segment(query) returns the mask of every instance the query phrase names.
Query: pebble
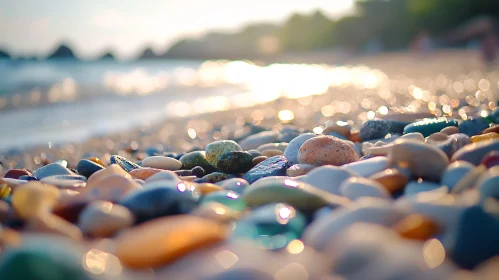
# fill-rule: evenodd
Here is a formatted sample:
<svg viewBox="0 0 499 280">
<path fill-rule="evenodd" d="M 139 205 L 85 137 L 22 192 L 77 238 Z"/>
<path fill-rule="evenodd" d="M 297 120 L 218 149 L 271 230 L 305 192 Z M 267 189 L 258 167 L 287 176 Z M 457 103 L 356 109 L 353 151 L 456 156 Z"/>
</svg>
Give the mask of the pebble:
<svg viewBox="0 0 499 280">
<path fill-rule="evenodd" d="M 146 183 L 165 180 L 169 181 L 173 181 L 177 182 L 177 183 L 181 181 L 178 175 L 172 171 L 164 170 L 154 174 L 146 179 L 145 180 Z"/>
<path fill-rule="evenodd" d="M 488 197 L 489 198 L 499 199 L 499 167 L 492 167 L 480 177 L 478 181 L 475 180 L 480 196 L 481 201 L 485 201 Z"/>
<path fill-rule="evenodd" d="M 287 176 L 291 177 L 295 177 L 305 175 L 315 168 L 317 167 L 317 166 L 309 164 L 295 164 L 288 168 L 286 172 Z"/>
<path fill-rule="evenodd" d="M 326 126 L 322 133 L 325 135 L 330 135 L 330 133 L 336 133 L 341 135 L 344 137 L 348 138 L 351 134 L 351 127 L 348 125 L 343 125 L 334 124 Z"/>
<path fill-rule="evenodd" d="M 364 177 L 368 177 L 383 170 L 388 167 L 388 159 L 382 155 L 375 157 L 343 165 L 341 168 Z"/>
<path fill-rule="evenodd" d="M 407 184 L 409 180 L 408 176 L 400 172 L 396 169 L 388 169 L 374 174 L 369 177 L 372 180 L 377 182 L 383 186 L 390 194 L 393 194 L 402 191 Z"/>
<path fill-rule="evenodd" d="M 255 149 L 261 153 L 263 153 L 264 151 L 271 150 L 278 150 L 282 152 L 284 152 L 286 149 L 288 145 L 288 143 L 284 143 L 280 142 L 282 143 L 271 143 L 263 144 Z"/>
<path fill-rule="evenodd" d="M 293 165 L 298 163 L 298 155 L 300 147 L 302 146 L 304 142 L 308 140 L 317 136 L 316 134 L 312 133 L 306 133 L 298 136 L 292 140 L 290 141 L 288 145 L 284 151 L 283 155 L 287 158 L 290 165 Z"/>
<path fill-rule="evenodd" d="M 360 129 L 359 134 L 360 138 L 364 141 L 369 140 L 383 138 L 389 133 L 390 129 L 390 123 L 387 121 L 380 119 L 372 119 L 374 120 L 369 120 L 363 123 L 362 127 Z"/>
<path fill-rule="evenodd" d="M 272 157 L 278 155 L 283 155 L 283 152 L 280 150 L 266 150 L 261 153 L 263 155 L 261 156 Z"/>
<path fill-rule="evenodd" d="M 104 169 L 98 171 L 93 174 L 88 178 L 86 187 L 88 188 L 92 188 L 95 184 L 97 182 L 103 178 L 112 175 L 118 175 L 127 178 L 131 178 L 131 176 L 128 172 L 124 171 L 121 167 L 116 164 L 112 164 L 110 165 Z"/>
<path fill-rule="evenodd" d="M 189 215 L 179 215 L 172 217 L 166 217 L 153 220 L 122 232 L 116 239 L 116 255 L 124 265 L 137 269 L 162 266 L 178 259 L 179 258 L 200 248 L 208 246 L 224 240 L 227 235 L 227 230 L 225 226 L 212 220 Z"/>
<path fill-rule="evenodd" d="M 229 223 L 234 221 L 240 218 L 241 212 L 232 209 L 220 203 L 214 202 L 208 202 L 200 205 L 191 213 L 193 215 L 214 220 L 218 222 L 225 223 Z"/>
<path fill-rule="evenodd" d="M 220 171 L 229 174 L 241 174 L 246 172 L 252 168 L 253 166 L 252 162 L 253 158 L 251 154 L 247 152 L 240 151 L 231 152 L 225 153 L 220 156 L 217 161 L 217 166 Z"/>
<path fill-rule="evenodd" d="M 229 175 L 225 173 L 219 172 L 213 172 L 201 178 L 206 182 L 212 183 L 216 183 L 225 180 L 229 178 Z"/>
<path fill-rule="evenodd" d="M 224 188 L 220 186 L 210 183 L 203 183 L 196 185 L 196 190 L 200 192 L 202 195 L 206 195 L 210 193 L 217 192 L 224 190 Z"/>
<path fill-rule="evenodd" d="M 53 186 L 43 184 L 39 182 L 32 182 L 19 186 L 12 195 L 12 205 L 19 217 L 25 220 L 28 220 L 34 217 L 50 212 L 60 196 L 59 190 Z"/>
<path fill-rule="evenodd" d="M 52 163 L 37 169 L 34 173 L 35 177 L 39 179 L 39 180 L 49 176 L 58 175 L 77 175 L 70 170 L 56 163 Z"/>
<path fill-rule="evenodd" d="M 180 157 L 179 161 L 182 163 L 182 167 L 186 169 L 192 169 L 197 166 L 199 166 L 203 168 L 206 172 L 210 173 L 216 171 L 216 168 L 207 160 L 205 151 L 195 151 L 186 154 L 181 157 Z"/>
<path fill-rule="evenodd" d="M 458 133 L 459 133 L 459 128 L 454 126 L 450 126 L 443 128 L 440 132 L 448 135 L 452 135 Z"/>
<path fill-rule="evenodd" d="M 147 167 L 159 169 L 170 170 L 175 171 L 173 170 L 178 170 L 182 167 L 182 163 L 180 161 L 170 157 L 158 156 L 151 156 L 146 158 L 142 161 L 142 165 L 143 167 Z"/>
<path fill-rule="evenodd" d="M 240 178 L 234 178 L 226 180 L 219 182 L 219 183 L 222 188 L 226 190 L 233 191 L 239 194 L 242 194 L 245 188 L 249 186 L 249 182 L 244 179 Z"/>
<path fill-rule="evenodd" d="M 309 173 L 307 175 L 300 179 L 300 181 L 307 183 L 317 188 L 328 192 L 336 195 L 340 195 L 340 185 L 346 180 L 352 177 L 359 176 L 355 173 L 335 166 L 322 166 L 316 168 Z"/>
<path fill-rule="evenodd" d="M 19 179 L 20 176 L 33 176 L 33 175 L 29 170 L 25 169 L 10 169 L 5 173 L 4 178 Z"/>
<path fill-rule="evenodd" d="M 238 193 L 232 191 L 228 191 L 222 190 L 224 191 L 219 191 L 210 193 L 205 195 L 201 200 L 201 204 L 216 202 L 221 204 L 235 211 L 244 211 L 247 207 L 246 203 Z"/>
<path fill-rule="evenodd" d="M 239 143 L 241 148 L 246 151 L 252 149 L 256 149 L 260 146 L 269 143 L 273 143 L 277 141 L 280 137 L 281 136 L 279 132 L 275 130 L 271 130 L 273 131 L 263 131 L 249 136 L 244 139 Z"/>
<path fill-rule="evenodd" d="M 481 164 L 487 167 L 488 168 L 499 165 L 499 151 L 491 151 L 484 156 L 481 162 Z"/>
<path fill-rule="evenodd" d="M 86 185 L 86 179 L 84 176 L 74 175 L 52 175 L 54 176 L 49 176 L 42 179 L 39 181 L 42 183 L 55 186 L 61 189 L 75 189 L 84 188 Z"/>
<path fill-rule="evenodd" d="M 424 182 L 426 181 L 420 182 L 416 181 L 412 181 L 408 183 L 404 189 L 404 195 L 407 196 L 418 194 L 418 193 L 423 192 L 434 191 L 432 190 L 440 189 L 442 186 L 439 184 L 434 183 L 430 182 Z M 449 188 L 445 187 L 443 187 L 447 189 Z"/>
<path fill-rule="evenodd" d="M 288 165 L 287 159 L 283 156 L 274 156 L 263 161 L 259 163 L 245 174 L 243 178 L 251 184 L 256 181 L 264 177 L 275 176 L 285 176 Z"/>
<path fill-rule="evenodd" d="M 461 123 L 459 126 L 459 132 L 465 134 L 470 137 L 480 134 L 485 129 L 489 128 L 489 123 L 485 118 L 481 117 L 475 117 L 473 118 L 469 118 Z"/>
<path fill-rule="evenodd" d="M 87 159 L 81 159 L 78 163 L 76 168 L 78 173 L 79 174 L 88 178 L 93 174 L 98 171 L 104 169 L 104 166 Z"/>
<path fill-rule="evenodd" d="M 29 231 L 41 233 L 49 233 L 61 235 L 72 239 L 78 241 L 82 241 L 82 233 L 78 227 L 67 221 L 55 215 L 47 214 L 43 214 L 32 217 L 28 220 L 25 226 L 25 230 Z"/>
<path fill-rule="evenodd" d="M 85 234 L 88 234 L 94 237 L 107 237 L 111 236 L 120 230 L 130 227 L 134 224 L 134 218 L 131 212 L 123 206 L 104 201 L 94 201 L 87 206 L 82 212 L 79 217 L 78 225 Z"/>
<path fill-rule="evenodd" d="M 494 132 L 488 132 L 490 133 L 486 133 L 478 135 L 473 136 L 470 138 L 471 142 L 475 143 L 484 141 L 493 139 L 497 139 L 499 138 L 499 134 Z"/>
<path fill-rule="evenodd" d="M 339 190 L 341 195 L 348 198 L 352 200 L 356 200 L 362 197 L 375 197 L 385 199 L 391 199 L 390 193 L 380 184 L 372 180 L 364 178 L 359 178 L 353 177 L 348 179 L 347 179 L 340 185 Z"/>
<path fill-rule="evenodd" d="M 425 241 L 429 239 L 434 236 L 439 232 L 438 226 L 430 219 L 426 217 L 419 214 L 413 214 L 406 217 L 400 221 L 392 227 L 394 231 L 398 233 L 402 237 L 408 239 Z"/>
<path fill-rule="evenodd" d="M 222 155 L 229 152 L 233 152 L 242 151 L 241 147 L 235 142 L 230 140 L 221 140 L 210 143 L 206 146 L 205 151 L 206 158 L 210 164 L 217 168 L 218 158 Z"/>
<path fill-rule="evenodd" d="M 298 162 L 302 164 L 323 165 L 333 165 L 338 166 L 360 160 L 354 149 L 345 141 L 331 136 L 318 136 L 304 142 L 300 148 L 298 154 Z"/>
<path fill-rule="evenodd" d="M 130 161 L 123 157 L 116 155 L 112 155 L 110 158 L 110 163 L 119 165 L 121 168 L 127 172 L 129 172 L 133 170 L 134 169 L 139 168 L 141 167 L 137 164 Z"/>
<path fill-rule="evenodd" d="M 137 168 L 129 172 L 132 178 L 137 179 L 146 180 L 150 177 L 160 172 L 162 172 L 165 170 L 161 169 L 146 167 L 140 167 L 142 168 Z"/>
<path fill-rule="evenodd" d="M 481 134 L 494 133 L 498 133 L 499 135 L 499 125 L 495 125 L 493 126 L 492 126 L 488 128 L 483 130 Z"/>
<path fill-rule="evenodd" d="M 104 177 L 97 181 L 91 186 L 87 185 L 86 187 L 82 189 L 81 193 L 91 199 L 105 200 L 113 202 L 119 201 L 122 198 L 128 193 L 134 191 L 141 190 L 143 187 L 134 180 L 128 177 L 124 177 L 119 175 L 110 175 L 105 177 Z"/>
<path fill-rule="evenodd" d="M 485 155 L 492 151 L 499 151 L 499 140 L 490 140 L 468 145 L 457 151 L 452 157 L 452 161 L 456 161 L 460 160 L 469 162 L 475 165 L 480 164 Z"/>
<path fill-rule="evenodd" d="M 429 118 L 414 122 L 408 125 L 404 129 L 404 134 L 415 132 L 419 132 L 425 137 L 427 137 L 434 133 L 439 132 L 443 129 L 451 126 L 458 127 L 459 123 L 455 120 L 443 117 L 441 118 Z"/>
<path fill-rule="evenodd" d="M 466 176 L 466 174 L 472 170 L 475 166 L 468 162 L 464 161 L 456 161 L 452 163 L 446 168 L 446 169 L 442 177 L 441 184 L 448 187 L 452 190 L 462 178 Z"/>
</svg>

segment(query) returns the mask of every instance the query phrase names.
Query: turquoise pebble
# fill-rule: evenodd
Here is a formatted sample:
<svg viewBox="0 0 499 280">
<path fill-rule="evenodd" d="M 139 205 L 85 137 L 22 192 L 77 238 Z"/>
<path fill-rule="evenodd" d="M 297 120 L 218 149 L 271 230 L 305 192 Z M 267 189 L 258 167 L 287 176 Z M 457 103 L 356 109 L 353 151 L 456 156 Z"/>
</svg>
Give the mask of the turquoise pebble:
<svg viewBox="0 0 499 280">
<path fill-rule="evenodd" d="M 469 118 L 461 123 L 459 126 L 459 132 L 465 134 L 470 137 L 479 134 L 485 129 L 489 128 L 489 123 L 485 118 L 481 117 L 477 117 L 473 118 Z"/>
<path fill-rule="evenodd" d="M 213 192 L 208 194 L 204 196 L 201 202 L 201 204 L 207 203 L 210 202 L 217 202 L 237 211 L 241 211 L 246 210 L 247 206 L 241 195 L 237 194 L 236 192 L 230 191 L 219 191 L 217 192 Z"/>
<path fill-rule="evenodd" d="M 449 126 L 453 126 L 458 127 L 458 122 L 455 120 L 443 117 L 441 118 L 430 118 L 421 120 L 410 124 L 405 127 L 403 132 L 406 134 L 416 132 L 422 133 L 424 137 L 427 137 L 434 133 L 439 132 L 444 128 Z"/>
</svg>

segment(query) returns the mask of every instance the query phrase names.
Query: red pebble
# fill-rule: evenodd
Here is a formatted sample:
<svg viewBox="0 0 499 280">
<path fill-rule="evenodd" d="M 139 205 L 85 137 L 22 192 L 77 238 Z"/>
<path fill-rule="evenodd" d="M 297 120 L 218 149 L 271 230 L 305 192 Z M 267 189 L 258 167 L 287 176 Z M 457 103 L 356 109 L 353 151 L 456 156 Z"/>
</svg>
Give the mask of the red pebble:
<svg viewBox="0 0 499 280">
<path fill-rule="evenodd" d="M 488 168 L 499 165 L 499 151 L 491 151 L 483 157 L 481 164 L 485 165 Z"/>
<path fill-rule="evenodd" d="M 33 175 L 29 170 L 23 169 L 10 169 L 12 170 L 8 170 L 4 176 L 4 178 L 7 178 L 18 179 L 19 177 L 24 175 L 33 176 Z"/>
</svg>

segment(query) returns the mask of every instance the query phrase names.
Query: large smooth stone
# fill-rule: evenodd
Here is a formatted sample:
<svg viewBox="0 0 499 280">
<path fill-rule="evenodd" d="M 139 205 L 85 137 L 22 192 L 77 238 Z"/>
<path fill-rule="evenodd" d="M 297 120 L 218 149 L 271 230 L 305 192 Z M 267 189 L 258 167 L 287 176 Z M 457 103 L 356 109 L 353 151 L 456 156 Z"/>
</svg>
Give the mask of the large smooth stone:
<svg viewBox="0 0 499 280">
<path fill-rule="evenodd" d="M 172 171 L 166 170 L 159 172 L 152 175 L 146 179 L 145 180 L 146 183 L 157 181 L 166 180 L 174 181 L 178 183 L 179 182 L 181 181 L 177 174 Z"/>
<path fill-rule="evenodd" d="M 237 211 L 241 211 L 246 210 L 247 206 L 245 202 L 241 196 L 235 192 L 231 191 L 216 191 L 218 192 L 213 192 L 205 195 L 201 200 L 201 204 L 216 202 L 226 206 L 233 210 Z"/>
<path fill-rule="evenodd" d="M 489 128 L 489 123 L 485 118 L 481 117 L 472 117 L 474 118 L 469 118 L 461 123 L 459 126 L 459 132 L 465 134 L 470 137 L 476 135 L 480 134 L 485 129 Z"/>
<path fill-rule="evenodd" d="M 146 187 L 142 190 L 131 193 L 118 203 L 128 208 L 134 215 L 136 219 L 136 223 L 141 223 L 146 221 L 164 216 L 172 215 L 185 214 L 191 212 L 197 205 L 200 196 L 199 193 L 190 191 L 186 188 L 184 183 L 178 183 L 178 188 L 172 188 L 160 185 L 161 183 L 170 181 L 156 181 L 157 186 Z"/>
<path fill-rule="evenodd" d="M 82 189 L 81 193 L 92 199 L 105 200 L 115 202 L 119 200 L 124 197 L 127 193 L 138 190 L 142 189 L 142 186 L 134 180 L 130 178 L 119 176 L 121 175 L 111 175 L 104 177 L 97 181 L 90 187 L 88 186 Z"/>
<path fill-rule="evenodd" d="M 235 227 L 232 234 L 232 238 L 238 239 L 240 238 L 253 240 L 257 242 L 261 245 L 269 249 L 280 249 L 285 247 L 292 241 L 301 237 L 306 225 L 306 218 L 300 211 L 289 205 L 280 203 L 278 204 L 270 204 L 262 206 L 253 210 L 246 216 L 242 219 L 236 222 Z"/>
<path fill-rule="evenodd" d="M 305 243 L 319 251 L 323 251 L 329 242 L 345 229 L 354 224 L 360 222 L 380 224 L 388 227 L 393 225 L 399 221 L 405 216 L 404 212 L 393 207 L 391 203 L 383 201 L 373 200 L 375 201 L 357 202 L 351 208 L 342 208 L 335 210 L 330 214 L 314 221 L 307 228 L 304 234 L 303 239 Z"/>
<path fill-rule="evenodd" d="M 250 153 L 246 152 L 238 151 L 233 151 L 235 152 L 230 152 L 222 154 L 218 159 L 217 164 L 218 169 L 222 172 L 229 174 L 241 174 L 246 172 L 253 167 L 252 163 L 253 157 Z"/>
<path fill-rule="evenodd" d="M 193 151 L 195 152 L 190 152 L 180 157 L 179 161 L 181 162 L 184 169 L 191 169 L 197 166 L 199 166 L 203 168 L 207 173 L 210 173 L 216 171 L 216 168 L 207 160 L 205 151 Z"/>
<path fill-rule="evenodd" d="M 107 237 L 112 235 L 122 229 L 132 226 L 134 222 L 134 218 L 131 212 L 125 207 L 108 202 L 102 201 L 95 201 L 87 206 L 80 215 L 78 225 L 82 230 L 85 233 L 95 237 Z"/>
<path fill-rule="evenodd" d="M 249 182 L 250 184 L 264 177 L 275 176 L 282 176 L 286 175 L 286 170 L 288 166 L 288 160 L 283 156 L 274 156 L 263 161 L 258 164 L 246 173 L 243 178 Z"/>
<path fill-rule="evenodd" d="M 137 168 L 129 172 L 133 179 L 147 180 L 150 177 L 157 173 L 165 171 L 166 170 L 161 169 L 146 167 L 140 167 L 142 168 Z"/>
<path fill-rule="evenodd" d="M 245 188 L 249 186 L 249 184 L 245 179 L 239 178 L 233 178 L 231 179 L 225 180 L 218 183 L 222 188 L 226 190 L 233 191 L 239 194 L 242 194 Z"/>
<path fill-rule="evenodd" d="M 298 162 L 303 164 L 322 165 L 332 165 L 339 166 L 360 160 L 356 152 L 348 142 L 332 136 L 318 136 L 305 141 L 299 150 L 298 157 Z"/>
<path fill-rule="evenodd" d="M 356 200 L 362 197 L 374 197 L 386 199 L 391 199 L 390 193 L 380 184 L 375 181 L 369 179 L 361 178 L 357 178 L 353 177 L 346 180 L 342 183 L 339 189 L 340 190 L 340 194 L 352 200 Z"/>
<path fill-rule="evenodd" d="M 120 234 L 116 240 L 116 255 L 126 266 L 137 269 L 163 266 L 183 256 L 199 249 L 216 243 L 225 239 L 227 232 L 226 226 L 209 219 L 187 215 L 181 215 L 179 216 L 156 219 L 127 230 Z"/>
<path fill-rule="evenodd" d="M 19 186 L 12 195 L 12 205 L 17 214 L 22 218 L 26 220 L 42 214 L 48 213 L 56 203 L 60 196 L 60 192 L 56 187 L 40 183 L 35 181 Z"/>
<path fill-rule="evenodd" d="M 217 167 L 218 162 L 218 158 L 222 155 L 229 152 L 233 152 L 242 151 L 241 147 L 235 142 L 231 140 L 218 140 L 220 141 L 216 141 L 209 144 L 205 147 L 206 158 L 210 164 L 214 166 L 215 167 Z"/>
<path fill-rule="evenodd" d="M 301 181 L 307 183 L 317 188 L 328 192 L 333 194 L 340 195 L 339 189 L 341 184 L 346 180 L 351 177 L 357 176 L 356 174 L 347 170 L 345 170 L 335 166 L 323 166 L 314 169 L 305 176 L 299 179 Z"/>
<path fill-rule="evenodd" d="M 452 163 L 446 168 L 446 169 L 442 177 L 441 184 L 441 185 L 449 187 L 452 190 L 461 179 L 466 176 L 467 173 L 472 170 L 475 166 L 468 162 L 464 161 L 457 161 Z"/>
<path fill-rule="evenodd" d="M 116 164 L 111 164 L 113 165 L 110 165 L 106 168 L 98 171 L 93 174 L 88 178 L 86 187 L 88 188 L 92 188 L 95 184 L 97 182 L 103 178 L 112 175 L 118 175 L 127 178 L 131 178 L 131 175 L 127 172 L 123 170 L 120 166 Z"/>
<path fill-rule="evenodd" d="M 413 181 L 408 183 L 404 189 L 404 195 L 407 196 L 413 195 L 417 194 L 421 192 L 426 192 L 435 190 L 440 188 L 443 187 L 439 184 L 434 183 L 430 182 L 424 182 L 426 181 L 420 182 Z"/>
<path fill-rule="evenodd" d="M 140 167 L 139 165 L 126 159 L 126 158 L 116 155 L 112 155 L 110 158 L 110 163 L 113 164 L 117 164 L 126 171 L 129 172 L 132 170 Z"/>
<path fill-rule="evenodd" d="M 87 159 L 81 159 L 78 163 L 76 167 L 78 174 L 82 175 L 88 178 L 93 174 L 98 171 L 104 169 L 104 167 L 103 166 L 92 161 Z"/>
<path fill-rule="evenodd" d="M 287 177 L 268 177 L 257 181 L 246 188 L 243 194 L 243 197 L 249 207 L 255 207 L 270 203 L 285 203 L 301 210 L 315 210 L 324 206 L 329 205 L 335 206 L 342 205 L 348 205 L 350 201 L 348 199 L 334 195 L 314 187 L 306 183 L 293 180 Z"/>
<path fill-rule="evenodd" d="M 385 169 L 388 167 L 388 159 L 382 156 L 378 156 L 372 158 L 343 165 L 341 168 L 353 173 L 357 174 L 363 177 L 368 177 Z"/>
<path fill-rule="evenodd" d="M 287 176 L 291 177 L 295 177 L 305 175 L 315 168 L 317 168 L 317 166 L 309 164 L 295 164 L 288 168 L 286 172 Z"/>
<path fill-rule="evenodd" d="M 240 141 L 240 146 L 243 150 L 247 151 L 252 149 L 256 149 L 260 146 L 264 144 L 271 143 L 278 141 L 280 134 L 278 131 L 273 130 L 271 131 L 265 131 L 255 134 L 251 135 Z"/>
<path fill-rule="evenodd" d="M 499 232 L 499 219 L 486 211 L 480 206 L 474 206 L 465 210 L 460 217 L 457 227 L 447 233 L 452 236 L 446 240 L 450 242 L 443 242 L 453 261 L 463 268 L 468 269 L 472 269 L 479 264 L 486 260 L 498 255 L 499 253 L 499 244 L 498 240 Z"/>
<path fill-rule="evenodd" d="M 170 170 L 175 171 L 173 170 L 178 170 L 181 168 L 182 164 L 180 161 L 170 157 L 160 156 L 152 156 L 145 158 L 142 162 L 142 166 L 145 167 L 149 167 L 159 169 Z"/>
<path fill-rule="evenodd" d="M 52 163 L 47 165 L 40 168 L 34 172 L 35 177 L 39 179 L 39 180 L 49 176 L 58 175 L 76 175 L 70 170 L 57 163 Z"/>
<path fill-rule="evenodd" d="M 425 137 L 427 137 L 434 133 L 440 132 L 443 129 L 450 126 L 458 127 L 458 122 L 455 120 L 443 117 L 441 118 L 431 118 L 425 119 L 412 123 L 408 125 L 404 128 L 404 134 L 415 132 L 421 133 Z"/>
<path fill-rule="evenodd" d="M 360 129 L 359 135 L 360 137 L 363 141 L 375 139 L 383 138 L 389 133 L 390 127 L 390 123 L 387 121 L 380 119 L 372 119 L 374 120 L 369 120 L 365 122 L 364 123 Z"/>
<path fill-rule="evenodd" d="M 389 164 L 394 166 L 408 168 L 409 168 L 414 176 L 434 181 L 440 181 L 441 177 L 449 162 L 447 155 L 437 148 L 433 146 L 409 140 L 396 140 L 393 145 L 388 156 Z"/>
<path fill-rule="evenodd" d="M 477 143 L 470 144 L 457 151 L 452 157 L 452 161 L 456 161 L 460 160 L 469 162 L 475 165 L 478 165 L 486 154 L 492 151 L 499 151 L 499 140 L 488 140 L 490 141 L 485 141 Z"/>
<path fill-rule="evenodd" d="M 297 160 L 299 150 L 303 143 L 308 140 L 317 136 L 316 134 L 312 133 L 306 133 L 298 136 L 289 142 L 289 143 L 285 150 L 283 155 L 288 159 L 289 165 L 293 165 L 298 163 L 298 158 Z"/>
</svg>

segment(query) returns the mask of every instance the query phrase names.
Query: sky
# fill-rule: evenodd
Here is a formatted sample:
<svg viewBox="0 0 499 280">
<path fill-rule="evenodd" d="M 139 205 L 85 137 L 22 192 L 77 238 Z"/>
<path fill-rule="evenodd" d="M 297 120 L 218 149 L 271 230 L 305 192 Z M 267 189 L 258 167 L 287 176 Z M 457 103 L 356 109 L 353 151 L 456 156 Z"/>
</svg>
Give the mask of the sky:
<svg viewBox="0 0 499 280">
<path fill-rule="evenodd" d="M 223 31 L 235 31 L 248 23 L 263 21 L 281 23 L 294 12 L 309 13 L 319 8 L 330 17 L 338 17 L 352 11 L 354 0 L 149 0 L 0 0 L 0 47 L 15 55 L 45 55 L 63 41 L 69 42 L 79 57 L 86 58 L 95 57 L 110 49 L 120 58 L 131 58 L 147 46 L 152 46 L 155 51 L 163 51 L 180 38 L 200 36 L 204 33 L 212 30 Z"/>
</svg>

